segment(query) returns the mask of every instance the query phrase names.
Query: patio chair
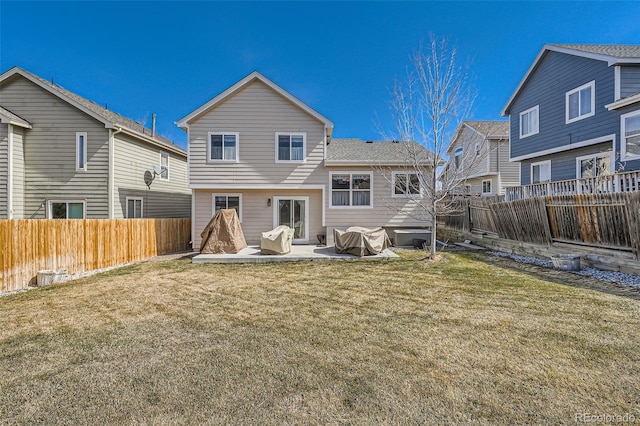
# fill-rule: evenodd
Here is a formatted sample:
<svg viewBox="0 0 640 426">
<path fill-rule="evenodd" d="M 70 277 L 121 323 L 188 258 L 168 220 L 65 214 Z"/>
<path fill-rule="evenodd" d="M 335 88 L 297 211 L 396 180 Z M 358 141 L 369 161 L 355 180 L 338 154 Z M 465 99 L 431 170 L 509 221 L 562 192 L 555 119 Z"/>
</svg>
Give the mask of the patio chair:
<svg viewBox="0 0 640 426">
<path fill-rule="evenodd" d="M 272 230 L 261 234 L 261 242 L 260 246 L 261 250 L 261 254 L 274 255 L 281 255 L 289 253 L 291 249 L 294 232 L 294 230 L 288 226 L 284 225 L 281 225 Z"/>
</svg>

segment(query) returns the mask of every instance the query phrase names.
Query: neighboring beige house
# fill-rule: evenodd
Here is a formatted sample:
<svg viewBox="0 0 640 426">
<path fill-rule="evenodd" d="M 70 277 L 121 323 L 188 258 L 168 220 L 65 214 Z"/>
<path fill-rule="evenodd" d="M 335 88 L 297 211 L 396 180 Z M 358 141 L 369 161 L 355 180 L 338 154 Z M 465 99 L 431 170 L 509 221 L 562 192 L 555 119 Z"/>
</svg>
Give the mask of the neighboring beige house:
<svg viewBox="0 0 640 426">
<path fill-rule="evenodd" d="M 191 191 L 187 187 L 187 152 L 143 126 L 22 69 L 15 67 L 0 75 L 0 218 L 18 219 L 27 218 L 153 218 L 190 217 Z"/>
<path fill-rule="evenodd" d="M 449 158 L 442 175 L 444 179 L 454 179 L 459 193 L 487 196 L 504 195 L 506 187 L 517 185 L 519 181 L 520 164 L 516 162 L 509 162 L 509 121 L 465 121 L 460 124 L 446 153 Z"/>
<path fill-rule="evenodd" d="M 317 242 L 317 234 L 326 234 L 331 244 L 333 229 L 357 225 L 370 227 L 405 228 L 429 227 L 431 223 L 420 219 L 418 209 L 401 190 L 393 190 L 395 182 L 409 179 L 398 163 L 406 143 L 377 142 L 371 143 L 350 139 L 332 139 L 333 123 L 258 72 L 254 72 L 176 122 L 178 126 L 188 132 L 189 170 L 189 188 L 193 190 L 192 225 L 194 248 L 200 245 L 200 234 L 218 208 L 233 208 L 237 210 L 246 240 L 251 244 L 259 243 L 261 233 L 284 223 L 294 228 L 294 244 L 312 244 Z M 379 171 L 381 167 L 391 170 L 397 166 L 398 172 L 389 180 Z"/>
</svg>

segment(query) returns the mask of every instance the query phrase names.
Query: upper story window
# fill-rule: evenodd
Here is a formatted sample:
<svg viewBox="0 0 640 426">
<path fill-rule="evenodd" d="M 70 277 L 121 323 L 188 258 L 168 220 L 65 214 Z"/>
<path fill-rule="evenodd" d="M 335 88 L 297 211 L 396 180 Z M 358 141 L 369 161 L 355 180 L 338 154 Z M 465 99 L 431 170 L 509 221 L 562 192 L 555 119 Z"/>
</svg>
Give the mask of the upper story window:
<svg viewBox="0 0 640 426">
<path fill-rule="evenodd" d="M 372 174 L 368 172 L 347 173 L 341 172 L 330 172 L 331 182 L 331 207 L 372 207 Z"/>
<path fill-rule="evenodd" d="M 476 142 L 474 147 L 476 154 L 476 156 L 480 156 L 481 154 L 481 144 L 478 142 Z"/>
<path fill-rule="evenodd" d="M 306 133 L 276 133 L 276 161 L 305 162 L 306 142 Z"/>
<path fill-rule="evenodd" d="M 539 107 L 537 104 L 536 106 L 520 113 L 520 138 L 524 138 L 533 135 L 537 134 L 539 131 Z"/>
<path fill-rule="evenodd" d="M 208 148 L 208 161 L 223 161 L 238 162 L 239 133 L 235 132 L 209 132 L 208 135 L 209 139 Z"/>
<path fill-rule="evenodd" d="M 168 180 L 169 178 L 169 154 L 165 152 L 161 152 L 160 155 L 160 164 L 161 168 L 160 179 L 164 180 Z"/>
<path fill-rule="evenodd" d="M 76 132 L 76 171 L 87 171 L 87 132 Z"/>
<path fill-rule="evenodd" d="M 463 148 L 461 147 L 457 147 L 454 153 L 454 164 L 456 168 L 457 169 L 461 167 L 462 161 Z"/>
<path fill-rule="evenodd" d="M 595 80 L 566 93 L 566 124 L 576 121 L 595 115 Z"/>
<path fill-rule="evenodd" d="M 621 115 L 621 132 L 622 138 L 621 155 L 623 161 L 631 158 L 636 158 L 640 157 L 640 110 Z"/>
<path fill-rule="evenodd" d="M 421 189 L 420 180 L 417 173 L 412 173 L 394 172 L 392 176 L 393 194 L 394 197 L 408 197 L 412 195 L 421 195 Z"/>
<path fill-rule="evenodd" d="M 533 184 L 547 182 L 551 181 L 551 160 L 531 164 L 531 183 Z"/>
</svg>

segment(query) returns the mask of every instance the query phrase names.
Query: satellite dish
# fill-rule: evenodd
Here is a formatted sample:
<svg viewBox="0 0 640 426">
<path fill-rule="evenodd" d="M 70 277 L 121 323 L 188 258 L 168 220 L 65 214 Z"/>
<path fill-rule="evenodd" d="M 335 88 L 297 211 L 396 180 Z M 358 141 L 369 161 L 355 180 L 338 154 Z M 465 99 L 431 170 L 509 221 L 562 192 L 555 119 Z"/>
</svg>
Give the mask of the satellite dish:
<svg viewBox="0 0 640 426">
<path fill-rule="evenodd" d="M 153 165 L 152 168 L 155 175 L 160 175 L 162 171 L 161 172 L 161 168 L 155 165 Z"/>
<path fill-rule="evenodd" d="M 144 174 L 144 181 L 149 189 L 154 179 L 154 177 L 151 172 L 147 170 Z"/>
</svg>

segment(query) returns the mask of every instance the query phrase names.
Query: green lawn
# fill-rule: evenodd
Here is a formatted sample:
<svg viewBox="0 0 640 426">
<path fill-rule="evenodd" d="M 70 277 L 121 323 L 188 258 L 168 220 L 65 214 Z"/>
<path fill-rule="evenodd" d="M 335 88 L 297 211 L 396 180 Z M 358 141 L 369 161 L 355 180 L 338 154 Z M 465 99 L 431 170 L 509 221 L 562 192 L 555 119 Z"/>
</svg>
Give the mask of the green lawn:
<svg viewBox="0 0 640 426">
<path fill-rule="evenodd" d="M 188 259 L 142 263 L 72 282 L 0 298 L 0 424 L 190 424 L 215 423 L 290 424 L 380 423 L 551 424 L 574 423 L 577 414 L 632 415 L 640 423 L 640 300 L 615 293 L 587 278 L 559 273 L 552 276 L 511 267 L 509 262 L 479 255 L 447 253 L 440 262 L 419 262 L 420 252 L 406 252 L 396 261 L 319 262 L 230 265 L 192 265 Z"/>
</svg>

